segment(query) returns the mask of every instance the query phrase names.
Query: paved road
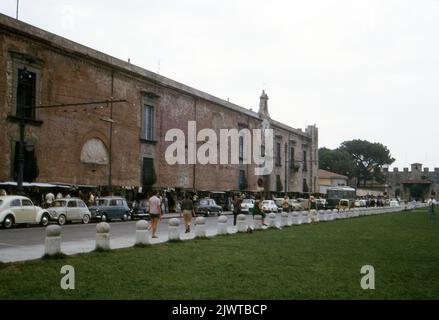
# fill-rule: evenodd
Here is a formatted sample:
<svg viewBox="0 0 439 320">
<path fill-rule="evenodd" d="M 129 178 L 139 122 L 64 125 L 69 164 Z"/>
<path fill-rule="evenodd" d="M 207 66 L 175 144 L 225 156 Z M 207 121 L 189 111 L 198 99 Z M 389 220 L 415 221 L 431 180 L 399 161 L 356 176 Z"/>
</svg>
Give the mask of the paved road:
<svg viewBox="0 0 439 320">
<path fill-rule="evenodd" d="M 33 226 L 31 227 L 20 227 L 7 230 L 5 229 L 0 229 L 0 261 L 5 262 L 29 260 L 40 258 L 44 253 L 45 227 Z M 85 224 L 73 224 L 62 226 L 62 251 L 67 254 L 72 254 L 92 251 L 95 245 L 96 223 Z M 126 222 L 110 222 L 110 229 L 111 238 L 110 245 L 113 248 L 119 248 L 133 246 L 135 239 L 136 221 L 130 221 Z M 151 239 L 153 244 L 167 241 L 168 237 L 168 223 L 169 219 L 163 219 L 158 228 L 158 239 Z M 206 230 L 208 237 L 217 233 L 217 217 L 210 217 L 206 219 Z M 185 234 L 184 223 L 181 218 L 181 238 L 184 240 L 196 237 L 192 229 L 190 234 Z M 233 215 L 228 215 L 228 231 L 231 233 L 236 232 L 236 227 L 233 226 Z M 251 215 L 247 215 L 247 225 L 253 225 L 253 220 Z"/>
</svg>

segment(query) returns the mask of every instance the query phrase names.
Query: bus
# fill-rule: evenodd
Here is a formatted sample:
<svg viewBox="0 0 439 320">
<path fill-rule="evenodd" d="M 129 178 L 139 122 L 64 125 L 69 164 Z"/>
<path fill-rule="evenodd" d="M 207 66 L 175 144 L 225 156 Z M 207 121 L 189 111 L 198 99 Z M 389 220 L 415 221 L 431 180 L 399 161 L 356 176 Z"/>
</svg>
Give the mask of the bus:
<svg viewBox="0 0 439 320">
<path fill-rule="evenodd" d="M 326 200 L 327 198 L 326 208 L 332 209 L 337 208 L 341 199 L 344 199 L 349 200 L 349 206 L 353 208 L 356 197 L 356 191 L 354 188 L 345 186 L 341 186 L 337 187 L 328 187 L 327 189 L 327 193 Z"/>
</svg>

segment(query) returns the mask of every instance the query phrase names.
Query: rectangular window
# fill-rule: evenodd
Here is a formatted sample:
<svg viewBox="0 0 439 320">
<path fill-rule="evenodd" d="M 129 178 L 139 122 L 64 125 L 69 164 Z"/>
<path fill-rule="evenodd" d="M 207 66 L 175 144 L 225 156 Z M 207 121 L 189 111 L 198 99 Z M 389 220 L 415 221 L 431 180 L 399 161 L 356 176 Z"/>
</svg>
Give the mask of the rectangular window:
<svg viewBox="0 0 439 320">
<path fill-rule="evenodd" d="M 156 177 L 154 167 L 153 159 L 145 157 L 143 160 L 142 180 L 143 185 L 146 186 L 151 186 L 155 183 L 156 179 Z"/>
<path fill-rule="evenodd" d="M 154 134 L 154 109 L 152 106 L 148 105 L 143 105 L 142 110 L 142 121 L 141 134 L 141 138 L 147 140 L 152 141 L 154 137 L 153 132 Z"/>
<path fill-rule="evenodd" d="M 307 171 L 307 155 L 306 151 L 303 151 L 303 171 Z"/>
<path fill-rule="evenodd" d="M 281 144 L 280 142 L 276 142 L 275 157 L 275 165 L 277 166 L 281 166 Z"/>
<path fill-rule="evenodd" d="M 276 191 L 278 192 L 282 191 L 283 188 L 280 175 L 276 175 Z"/>
<path fill-rule="evenodd" d="M 290 168 L 294 168 L 295 165 L 294 160 L 295 154 L 295 150 L 293 146 L 290 150 L 291 150 L 290 153 Z"/>
<path fill-rule="evenodd" d="M 36 91 L 36 83 L 37 78 L 36 73 L 29 71 L 25 68 L 21 69 L 18 69 L 17 89 L 16 110 L 16 115 L 21 116 L 23 111 L 25 118 L 35 119 Z"/>
</svg>

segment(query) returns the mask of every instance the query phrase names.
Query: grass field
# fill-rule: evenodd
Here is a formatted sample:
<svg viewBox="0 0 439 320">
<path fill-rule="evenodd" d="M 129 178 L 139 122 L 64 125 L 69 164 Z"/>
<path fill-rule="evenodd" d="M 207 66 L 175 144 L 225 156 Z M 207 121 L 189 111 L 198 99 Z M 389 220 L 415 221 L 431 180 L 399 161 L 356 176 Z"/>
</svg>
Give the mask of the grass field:
<svg viewBox="0 0 439 320">
<path fill-rule="evenodd" d="M 44 260 L 22 263 L 0 264 L 0 299 L 258 299 L 439 299 L 439 222 L 433 223 L 429 221 L 426 208 L 412 212 L 373 216 L 285 228 L 281 230 L 271 230 L 176 243 L 168 243 L 142 248 L 132 248 L 78 255 L 59 259 Z M 61 267 L 68 264 L 75 268 L 76 290 L 64 290 L 60 289 Z M 375 269 L 375 290 L 362 290 L 360 286 L 360 270 L 363 265 L 372 265 Z"/>
</svg>

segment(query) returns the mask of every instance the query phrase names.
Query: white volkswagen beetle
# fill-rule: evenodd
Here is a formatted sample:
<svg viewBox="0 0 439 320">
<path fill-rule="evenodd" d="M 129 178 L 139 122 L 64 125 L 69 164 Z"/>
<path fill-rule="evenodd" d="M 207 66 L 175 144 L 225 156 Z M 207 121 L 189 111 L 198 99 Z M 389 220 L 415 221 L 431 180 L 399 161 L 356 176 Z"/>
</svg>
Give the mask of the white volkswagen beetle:
<svg viewBox="0 0 439 320">
<path fill-rule="evenodd" d="M 40 224 L 43 226 L 47 226 L 50 219 L 50 215 L 47 210 L 42 209 L 41 207 L 35 206 L 29 198 L 21 196 L 0 196 L 0 222 L 4 228 L 9 229 L 15 224 L 27 223 L 30 224 Z"/>
</svg>

